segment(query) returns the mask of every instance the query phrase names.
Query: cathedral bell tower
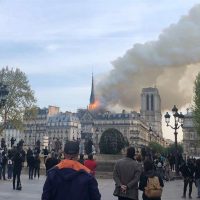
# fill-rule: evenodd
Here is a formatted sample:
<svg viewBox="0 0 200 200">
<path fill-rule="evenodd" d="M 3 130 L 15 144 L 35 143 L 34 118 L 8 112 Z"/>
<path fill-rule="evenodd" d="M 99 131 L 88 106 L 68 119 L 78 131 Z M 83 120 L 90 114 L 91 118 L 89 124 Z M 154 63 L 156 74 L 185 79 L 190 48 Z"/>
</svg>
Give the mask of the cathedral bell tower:
<svg viewBox="0 0 200 200">
<path fill-rule="evenodd" d="M 141 112 L 141 117 L 144 118 L 147 123 L 151 126 L 152 130 L 156 132 L 159 136 L 162 136 L 162 124 L 161 105 L 161 100 L 158 89 L 156 88 L 148 87 L 150 88 L 144 88 L 142 89 L 141 98 L 141 109 L 140 114 Z"/>
</svg>

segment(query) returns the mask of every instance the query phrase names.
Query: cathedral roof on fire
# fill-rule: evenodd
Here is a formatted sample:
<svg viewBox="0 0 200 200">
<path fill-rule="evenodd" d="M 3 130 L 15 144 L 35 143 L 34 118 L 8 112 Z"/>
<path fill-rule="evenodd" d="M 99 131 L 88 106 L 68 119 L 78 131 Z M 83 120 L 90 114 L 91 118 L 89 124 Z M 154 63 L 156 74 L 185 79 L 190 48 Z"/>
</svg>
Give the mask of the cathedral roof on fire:
<svg viewBox="0 0 200 200">
<path fill-rule="evenodd" d="M 133 119 L 138 119 L 140 118 L 140 114 L 134 111 L 130 112 L 129 113 L 124 111 L 124 110 L 120 113 L 108 112 L 110 111 L 102 112 L 93 112 L 89 110 L 85 109 L 79 109 L 77 113 L 77 117 L 78 115 L 79 119 L 92 120 L 116 120 Z"/>
<path fill-rule="evenodd" d="M 78 118 L 74 113 L 67 112 L 65 113 L 59 113 L 55 115 L 51 116 L 48 118 L 48 122 L 59 122 L 68 121 L 66 122 L 71 121 L 76 121 L 80 120 Z"/>
<path fill-rule="evenodd" d="M 123 111 L 121 112 L 123 113 L 112 113 L 110 112 L 100 113 L 96 115 L 95 119 L 100 120 L 117 120 L 121 119 L 119 120 L 124 119 L 138 119 L 140 116 L 140 114 L 136 112 L 133 112 L 127 113 Z"/>
</svg>

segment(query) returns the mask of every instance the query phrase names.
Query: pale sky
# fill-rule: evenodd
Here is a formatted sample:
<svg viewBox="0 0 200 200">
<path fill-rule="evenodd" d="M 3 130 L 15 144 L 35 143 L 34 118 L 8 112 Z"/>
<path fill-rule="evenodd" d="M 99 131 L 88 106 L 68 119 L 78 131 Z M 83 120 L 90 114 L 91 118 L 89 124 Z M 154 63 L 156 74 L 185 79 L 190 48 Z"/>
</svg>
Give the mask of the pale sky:
<svg viewBox="0 0 200 200">
<path fill-rule="evenodd" d="M 142 43 L 156 39 L 161 32 L 170 25 L 177 22 L 181 16 L 186 15 L 191 8 L 200 2 L 200 0 L 137 0 L 42 0 L 0 0 L 0 66 L 3 67 L 7 66 L 15 68 L 17 67 L 27 74 L 29 80 L 32 88 L 38 101 L 38 106 L 43 107 L 50 105 L 59 106 L 62 111 L 76 111 L 77 108 L 85 108 L 89 102 L 91 83 L 91 78 L 92 70 L 96 78 L 100 77 L 109 72 L 112 68 L 111 62 L 123 54 L 136 43 Z"/>
</svg>

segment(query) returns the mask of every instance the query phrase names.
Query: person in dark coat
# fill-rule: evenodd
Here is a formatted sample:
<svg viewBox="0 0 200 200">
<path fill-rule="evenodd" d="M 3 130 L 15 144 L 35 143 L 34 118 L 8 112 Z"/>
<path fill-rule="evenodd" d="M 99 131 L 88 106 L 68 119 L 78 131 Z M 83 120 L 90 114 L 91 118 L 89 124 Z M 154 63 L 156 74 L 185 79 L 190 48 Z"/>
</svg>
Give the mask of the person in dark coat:
<svg viewBox="0 0 200 200">
<path fill-rule="evenodd" d="M 27 161 L 29 169 L 29 179 L 33 179 L 33 175 L 35 163 L 35 159 L 34 158 L 33 153 L 28 155 L 30 156 L 28 158 L 27 156 Z"/>
<path fill-rule="evenodd" d="M 101 196 L 98 189 L 98 185 L 96 179 L 90 174 L 90 170 L 86 167 L 77 161 L 78 159 L 79 143 L 75 141 L 68 141 L 65 145 L 64 149 L 65 155 L 65 159 L 60 162 L 60 163 L 48 171 L 47 178 L 44 185 L 43 190 L 42 196 L 41 200 L 90 200 L 100 200 Z"/>
<path fill-rule="evenodd" d="M 40 163 L 41 163 L 39 155 L 36 155 L 34 159 L 34 178 L 36 178 L 36 174 L 39 180 L 40 174 Z"/>
<path fill-rule="evenodd" d="M 183 194 L 182 198 L 186 198 L 186 193 L 188 185 L 189 185 L 189 196 L 190 200 L 192 198 L 191 193 L 192 195 L 192 187 L 194 179 L 194 175 L 195 169 L 194 165 L 190 159 L 188 159 L 187 162 L 188 163 L 184 162 L 183 162 L 179 170 L 181 173 L 184 179 L 184 183 Z"/>
<path fill-rule="evenodd" d="M 172 153 L 171 155 L 170 153 L 169 160 L 171 171 L 174 171 L 175 169 L 175 157 Z"/>
<path fill-rule="evenodd" d="M 56 165 L 60 162 L 60 160 L 56 158 L 56 156 L 55 152 L 51 152 L 51 157 L 47 158 L 46 161 L 45 165 L 46 169 L 46 172 L 50 169 Z"/>
<path fill-rule="evenodd" d="M 6 173 L 7 159 L 8 161 L 6 154 L 4 150 L 2 153 L 2 174 L 3 180 L 6 180 Z"/>
<path fill-rule="evenodd" d="M 25 161 L 25 153 L 23 149 L 22 150 L 22 146 L 18 145 L 16 151 L 14 152 L 13 161 L 13 189 L 20 190 L 22 189 L 21 185 L 21 181 L 20 179 L 23 162 Z M 17 177 L 17 185 L 16 187 L 15 183 Z"/>
<path fill-rule="evenodd" d="M 161 200 L 161 198 L 149 198 L 145 195 L 144 190 L 145 192 L 145 187 L 147 186 L 148 178 L 151 178 L 156 176 L 157 178 L 158 176 L 159 182 L 161 187 L 164 187 L 164 184 L 162 179 L 158 173 L 157 174 L 155 170 L 154 169 L 154 165 L 152 161 L 147 159 L 147 160 L 144 161 L 144 172 L 141 174 L 140 179 L 139 186 L 139 190 L 143 191 L 143 195 L 142 196 L 143 200 Z"/>
<path fill-rule="evenodd" d="M 33 152 L 29 146 L 29 149 L 27 150 L 26 157 L 27 163 L 27 167 L 29 167 L 29 161 L 30 157 L 34 156 L 33 155 Z"/>
</svg>

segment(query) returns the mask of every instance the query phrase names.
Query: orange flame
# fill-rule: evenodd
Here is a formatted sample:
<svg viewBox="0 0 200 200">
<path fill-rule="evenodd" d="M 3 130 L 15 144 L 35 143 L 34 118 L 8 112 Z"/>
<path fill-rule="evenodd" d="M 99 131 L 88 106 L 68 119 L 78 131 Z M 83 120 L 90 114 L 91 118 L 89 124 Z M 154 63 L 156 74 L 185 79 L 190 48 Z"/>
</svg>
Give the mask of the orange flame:
<svg viewBox="0 0 200 200">
<path fill-rule="evenodd" d="M 89 104 L 89 110 L 95 110 L 99 108 L 100 104 L 101 103 L 97 100 L 94 100 L 96 101 L 92 104 Z"/>
</svg>

